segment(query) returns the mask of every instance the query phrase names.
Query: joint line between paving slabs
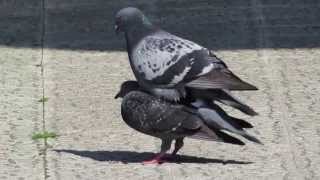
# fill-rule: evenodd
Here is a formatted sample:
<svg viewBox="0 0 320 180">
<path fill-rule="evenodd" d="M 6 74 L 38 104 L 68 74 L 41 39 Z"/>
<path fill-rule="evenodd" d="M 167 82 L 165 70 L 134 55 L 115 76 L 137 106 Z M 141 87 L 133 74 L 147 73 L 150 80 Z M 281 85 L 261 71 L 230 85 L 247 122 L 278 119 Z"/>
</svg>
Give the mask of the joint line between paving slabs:
<svg viewBox="0 0 320 180">
<path fill-rule="evenodd" d="M 41 5 L 41 75 L 42 93 L 42 100 L 43 98 L 42 105 L 42 131 L 44 132 L 46 131 L 45 112 L 45 100 L 44 102 L 45 96 L 45 86 L 44 69 L 44 50 L 45 32 L 46 31 L 45 24 L 45 13 L 46 11 L 45 6 L 46 4 L 45 0 L 42 0 Z M 48 178 L 47 167 L 47 146 L 48 146 L 46 137 L 45 139 L 44 137 L 44 146 L 42 156 L 43 154 L 43 166 L 44 180 L 45 180 Z"/>
<path fill-rule="evenodd" d="M 287 119 L 287 116 L 285 112 L 282 119 L 281 117 L 281 123 L 284 123 L 283 128 L 284 132 L 286 135 L 286 139 L 290 148 L 291 158 L 293 162 L 293 167 L 290 167 L 293 169 L 288 170 L 288 173 L 292 173 L 300 178 L 302 178 L 297 165 L 295 158 L 295 153 L 292 140 L 292 135 L 290 131 L 289 124 L 286 119 Z M 265 20 L 263 12 L 260 8 L 264 6 L 261 4 L 261 0 L 253 0 L 252 2 L 253 8 L 256 8 L 255 12 L 259 19 L 262 26 L 265 26 Z M 265 37 L 266 32 L 267 31 L 262 28 L 259 39 L 260 48 L 265 48 L 271 42 Z M 268 73 L 274 76 L 274 73 L 271 72 L 274 68 L 270 62 L 268 55 L 265 51 L 266 50 L 261 50 L 263 56 L 266 64 L 270 65 Z M 285 107 L 281 106 L 282 110 Z M 272 84 L 272 82 L 274 78 L 272 78 L 271 82 Z"/>
</svg>

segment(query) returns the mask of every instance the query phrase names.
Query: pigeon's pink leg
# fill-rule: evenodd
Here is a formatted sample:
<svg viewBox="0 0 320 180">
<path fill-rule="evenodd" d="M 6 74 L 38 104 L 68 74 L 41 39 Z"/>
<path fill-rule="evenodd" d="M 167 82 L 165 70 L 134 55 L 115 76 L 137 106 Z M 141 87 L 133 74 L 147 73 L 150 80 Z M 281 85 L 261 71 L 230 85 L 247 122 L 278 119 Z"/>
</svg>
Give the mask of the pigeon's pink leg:
<svg viewBox="0 0 320 180">
<path fill-rule="evenodd" d="M 160 164 L 166 162 L 162 159 L 165 155 L 165 153 L 161 153 L 163 152 L 159 153 L 154 157 L 152 159 L 143 161 L 143 164 Z"/>
<path fill-rule="evenodd" d="M 143 161 L 143 164 L 160 164 L 165 162 L 162 158 L 164 157 L 166 153 L 170 148 L 172 140 L 170 139 L 162 139 L 161 149 L 160 154 L 159 152 L 156 156 L 149 160 Z"/>
</svg>

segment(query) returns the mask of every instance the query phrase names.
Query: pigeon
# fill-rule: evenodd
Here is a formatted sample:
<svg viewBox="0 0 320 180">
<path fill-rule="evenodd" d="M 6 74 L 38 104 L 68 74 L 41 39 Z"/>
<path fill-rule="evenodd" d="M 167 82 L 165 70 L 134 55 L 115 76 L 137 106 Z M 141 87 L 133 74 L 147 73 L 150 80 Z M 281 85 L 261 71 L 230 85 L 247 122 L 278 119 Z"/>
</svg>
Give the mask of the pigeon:
<svg viewBox="0 0 320 180">
<path fill-rule="evenodd" d="M 219 102 L 225 105 L 233 107 L 246 114 L 252 116 L 258 115 L 258 113 L 256 112 L 249 106 L 244 103 L 236 97 L 229 91 L 224 89 L 213 89 L 205 90 L 189 88 L 187 86 L 186 91 L 186 97 L 179 100 L 183 102 L 185 102 L 186 101 L 190 103 L 190 101 L 205 101 L 209 103 L 210 101 L 213 102 Z"/>
<path fill-rule="evenodd" d="M 253 142 L 261 144 L 259 140 L 246 132 L 245 129 L 254 127 L 249 123 L 243 120 L 230 117 L 217 105 L 211 104 L 210 108 L 206 106 L 200 105 L 196 108 L 197 105 L 192 106 L 188 106 L 163 99 L 153 95 L 148 92 L 143 90 L 137 81 L 125 81 L 121 86 L 120 90 L 114 98 L 122 98 L 121 109 L 121 115 L 126 124 L 132 128 L 142 133 L 155 137 L 160 138 L 162 142 L 160 151 L 156 156 L 149 160 L 143 161 L 144 164 L 158 164 L 164 162 L 166 153 L 170 148 L 173 141 L 175 141 L 174 149 L 171 155 L 176 155 L 185 143 L 183 141 L 185 137 L 204 140 L 221 142 L 239 145 L 244 145 L 244 142 L 228 134 L 231 133 L 239 135 Z"/>
<path fill-rule="evenodd" d="M 259 115 L 252 108 L 245 104 L 235 97 L 229 91 L 225 90 L 218 89 L 206 90 L 196 90 L 196 91 L 190 88 L 186 88 L 186 90 L 187 94 L 185 98 L 181 99 L 182 100 L 178 102 L 188 105 L 192 104 L 192 102 L 196 102 L 194 103 L 195 105 L 197 100 L 199 102 L 203 100 L 200 99 L 206 99 L 208 100 L 202 102 L 208 103 L 208 106 L 214 106 L 210 104 L 214 104 L 209 100 L 215 100 L 226 105 L 232 106 L 245 113 L 252 116 L 257 115 Z M 132 81 L 127 81 L 126 84 L 131 84 L 131 86 L 126 86 L 129 87 L 134 87 L 134 89 L 138 89 L 142 91 L 145 90 L 138 85 L 136 81 L 130 82 Z M 194 98 L 197 97 L 198 99 Z M 221 112 L 223 111 L 222 109 Z"/>
<path fill-rule="evenodd" d="M 246 114 L 253 116 L 258 114 L 253 109 L 236 98 L 231 94 L 230 90 L 258 90 L 255 86 L 243 81 L 229 70 L 226 64 L 209 50 L 193 42 L 169 33 L 153 25 L 143 13 L 138 9 L 133 7 L 129 7 L 120 10 L 116 15 L 116 19 L 115 28 L 116 32 L 124 32 L 127 46 L 127 50 L 131 67 L 137 80 L 142 87 L 154 95 L 172 101 L 177 101 L 187 96 L 186 89 L 188 88 L 192 91 L 196 98 L 200 95 L 202 99 L 216 100 L 239 110 Z"/>
</svg>

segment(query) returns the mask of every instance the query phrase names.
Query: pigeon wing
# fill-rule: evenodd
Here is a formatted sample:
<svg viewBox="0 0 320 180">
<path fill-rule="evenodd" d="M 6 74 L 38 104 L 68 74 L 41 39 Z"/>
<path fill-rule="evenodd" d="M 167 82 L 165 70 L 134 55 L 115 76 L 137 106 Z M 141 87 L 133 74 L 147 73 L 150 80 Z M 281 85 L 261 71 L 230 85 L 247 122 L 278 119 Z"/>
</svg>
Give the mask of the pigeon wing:
<svg viewBox="0 0 320 180">
<path fill-rule="evenodd" d="M 208 58 L 210 53 L 208 50 L 193 42 L 162 31 L 161 31 L 145 37 L 137 44 L 130 56 L 135 73 L 138 79 L 148 81 L 152 84 L 159 86 L 172 87 L 182 82 L 190 81 L 198 76 L 208 73 L 214 66 L 211 58 Z"/>
<path fill-rule="evenodd" d="M 193 134 L 199 130 L 201 126 L 201 120 L 195 115 L 187 111 L 183 111 L 184 107 L 180 105 L 170 105 L 162 100 L 164 106 L 156 106 L 159 108 L 153 108 L 155 112 L 149 112 L 153 114 L 153 117 L 151 121 L 150 121 L 152 129 L 156 132 L 167 132 L 172 133 L 178 135 L 188 135 Z"/>
<path fill-rule="evenodd" d="M 229 91 L 224 89 L 202 89 L 190 88 L 186 88 L 187 92 L 187 98 L 192 99 L 190 100 L 203 99 L 217 101 L 218 101 L 226 105 L 230 106 L 239 110 L 244 113 L 252 116 L 257 115 L 259 114 L 253 110 L 254 109 L 244 103 L 236 97 Z"/>
<path fill-rule="evenodd" d="M 211 141 L 214 141 L 227 143 L 239 145 L 244 145 L 244 143 L 240 140 L 234 137 L 216 129 L 209 128 L 208 126 L 204 125 L 202 125 L 202 127 L 200 131 L 191 136 L 189 136 L 189 138 L 196 139 Z"/>
<path fill-rule="evenodd" d="M 259 90 L 254 86 L 248 83 L 243 81 L 238 77 L 232 73 L 229 69 L 223 68 L 218 68 L 210 71 L 209 73 L 202 76 L 186 84 L 187 87 L 199 89 L 217 89 L 238 90 Z"/>
</svg>

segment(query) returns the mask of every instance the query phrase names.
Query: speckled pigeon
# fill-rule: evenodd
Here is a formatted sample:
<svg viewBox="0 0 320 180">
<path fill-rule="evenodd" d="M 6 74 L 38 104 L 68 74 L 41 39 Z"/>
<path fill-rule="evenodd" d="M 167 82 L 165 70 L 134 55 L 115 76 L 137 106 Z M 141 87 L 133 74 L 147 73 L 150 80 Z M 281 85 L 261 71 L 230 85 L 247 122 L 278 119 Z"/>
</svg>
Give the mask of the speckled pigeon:
<svg viewBox="0 0 320 180">
<path fill-rule="evenodd" d="M 117 32 L 124 31 L 126 40 L 128 53 L 131 67 L 136 78 L 141 86 L 148 91 L 157 96 L 176 101 L 186 96 L 186 88 L 190 88 L 198 95 L 197 91 L 201 91 L 201 95 L 207 99 L 218 100 L 221 98 L 214 93 L 223 94 L 224 99 L 220 101 L 235 108 L 249 115 L 256 115 L 253 109 L 237 100 L 230 94 L 229 90 L 257 90 L 256 87 L 243 81 L 231 72 L 223 61 L 215 56 L 211 51 L 191 41 L 179 37 L 169 33 L 154 26 L 140 10 L 132 7 L 128 7 L 120 10 L 116 15 L 116 23 L 115 28 Z"/>
<path fill-rule="evenodd" d="M 195 105 L 199 108 L 194 108 L 168 101 L 142 91 L 139 85 L 136 81 L 126 81 L 121 86 L 121 88 L 115 98 L 122 97 L 121 111 L 122 117 L 126 124 L 138 131 L 161 139 L 162 141 L 160 153 L 150 160 L 144 161 L 145 164 L 152 163 L 161 163 L 166 152 L 170 149 L 172 141 L 175 140 L 175 147 L 172 153 L 174 156 L 183 145 L 183 140 L 185 137 L 222 142 L 240 145 L 245 145 L 242 141 L 224 132 L 225 131 L 240 135 L 253 142 L 260 143 L 260 141 L 245 131 L 244 128 L 252 128 L 251 124 L 243 120 L 230 117 L 219 107 L 213 104 L 210 108 L 203 104 Z"/>
</svg>

